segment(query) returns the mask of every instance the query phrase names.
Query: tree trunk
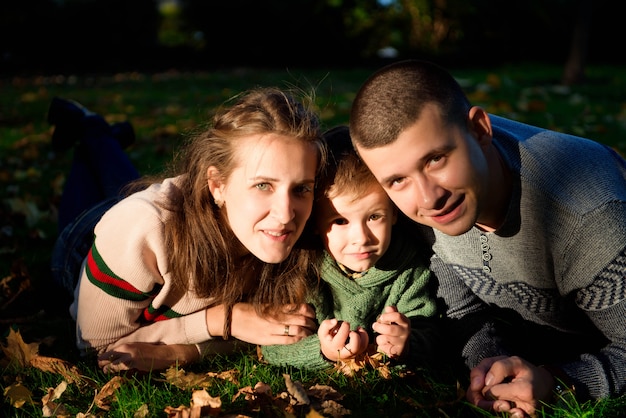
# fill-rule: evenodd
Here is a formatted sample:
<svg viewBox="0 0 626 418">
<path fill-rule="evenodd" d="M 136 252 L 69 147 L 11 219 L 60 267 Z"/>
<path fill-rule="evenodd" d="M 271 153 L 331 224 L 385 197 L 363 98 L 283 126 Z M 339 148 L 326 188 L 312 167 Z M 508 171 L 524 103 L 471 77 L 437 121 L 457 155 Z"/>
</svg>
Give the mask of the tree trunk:
<svg viewBox="0 0 626 418">
<path fill-rule="evenodd" d="M 563 85 L 572 85 L 584 81 L 585 77 L 585 70 L 587 58 L 592 9 L 592 0 L 579 0 L 577 14 L 576 12 L 570 48 L 569 56 L 565 66 L 562 81 Z"/>
</svg>

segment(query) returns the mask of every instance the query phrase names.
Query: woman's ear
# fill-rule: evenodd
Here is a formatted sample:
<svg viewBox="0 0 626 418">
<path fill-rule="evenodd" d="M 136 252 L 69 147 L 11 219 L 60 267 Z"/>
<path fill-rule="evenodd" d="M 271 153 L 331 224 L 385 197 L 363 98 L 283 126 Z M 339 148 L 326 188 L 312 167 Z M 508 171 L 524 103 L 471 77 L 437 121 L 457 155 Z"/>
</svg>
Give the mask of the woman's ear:
<svg viewBox="0 0 626 418">
<path fill-rule="evenodd" d="M 223 196 L 223 192 L 224 186 L 221 175 L 219 171 L 216 167 L 212 166 L 207 169 L 207 179 L 209 190 L 214 199 L 215 203 L 220 207 L 223 205 L 224 201 Z"/>
</svg>

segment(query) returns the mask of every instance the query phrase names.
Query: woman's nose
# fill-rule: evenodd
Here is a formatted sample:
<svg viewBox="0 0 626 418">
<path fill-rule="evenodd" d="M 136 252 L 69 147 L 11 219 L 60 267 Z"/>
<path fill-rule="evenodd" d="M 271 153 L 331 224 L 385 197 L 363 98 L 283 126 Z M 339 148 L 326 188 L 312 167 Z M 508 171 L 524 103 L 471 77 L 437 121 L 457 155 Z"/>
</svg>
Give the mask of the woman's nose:
<svg viewBox="0 0 626 418">
<path fill-rule="evenodd" d="M 284 225 L 290 222 L 294 218 L 295 214 L 294 205 L 291 197 L 280 194 L 275 194 L 274 199 L 272 207 L 271 216 L 275 219 L 280 223 Z"/>
</svg>

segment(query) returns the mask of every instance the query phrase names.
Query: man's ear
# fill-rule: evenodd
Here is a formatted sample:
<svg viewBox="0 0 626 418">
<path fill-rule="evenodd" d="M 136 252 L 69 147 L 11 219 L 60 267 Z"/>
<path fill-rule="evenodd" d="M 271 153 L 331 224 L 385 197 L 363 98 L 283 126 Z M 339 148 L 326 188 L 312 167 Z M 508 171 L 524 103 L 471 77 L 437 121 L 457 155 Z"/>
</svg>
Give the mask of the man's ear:
<svg viewBox="0 0 626 418">
<path fill-rule="evenodd" d="M 484 147 L 490 144 L 492 139 L 492 126 L 487 112 L 482 108 L 478 106 L 474 106 L 469 110 L 468 117 L 468 129 L 476 139 L 482 147 Z"/>
<path fill-rule="evenodd" d="M 216 203 L 223 202 L 223 190 L 224 186 L 221 175 L 219 171 L 216 167 L 212 166 L 207 169 L 207 179 L 209 190 L 214 199 Z"/>
</svg>

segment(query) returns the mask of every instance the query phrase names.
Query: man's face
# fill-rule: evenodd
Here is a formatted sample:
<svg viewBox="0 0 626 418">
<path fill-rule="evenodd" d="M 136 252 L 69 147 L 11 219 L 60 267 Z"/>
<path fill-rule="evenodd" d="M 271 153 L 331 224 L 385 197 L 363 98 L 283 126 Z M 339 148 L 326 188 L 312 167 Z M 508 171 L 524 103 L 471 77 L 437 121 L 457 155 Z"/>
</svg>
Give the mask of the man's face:
<svg viewBox="0 0 626 418">
<path fill-rule="evenodd" d="M 356 146 L 360 155 L 397 207 L 410 218 L 419 223 L 435 228 L 446 234 L 454 236 L 465 233 L 476 223 L 483 205 L 487 198 L 488 169 L 484 151 L 481 147 L 488 141 L 479 142 L 468 130 L 463 130 L 456 126 L 446 125 L 437 107 L 433 105 L 425 107 L 416 123 L 404 130 L 393 143 L 378 148 L 366 149 Z"/>
</svg>

